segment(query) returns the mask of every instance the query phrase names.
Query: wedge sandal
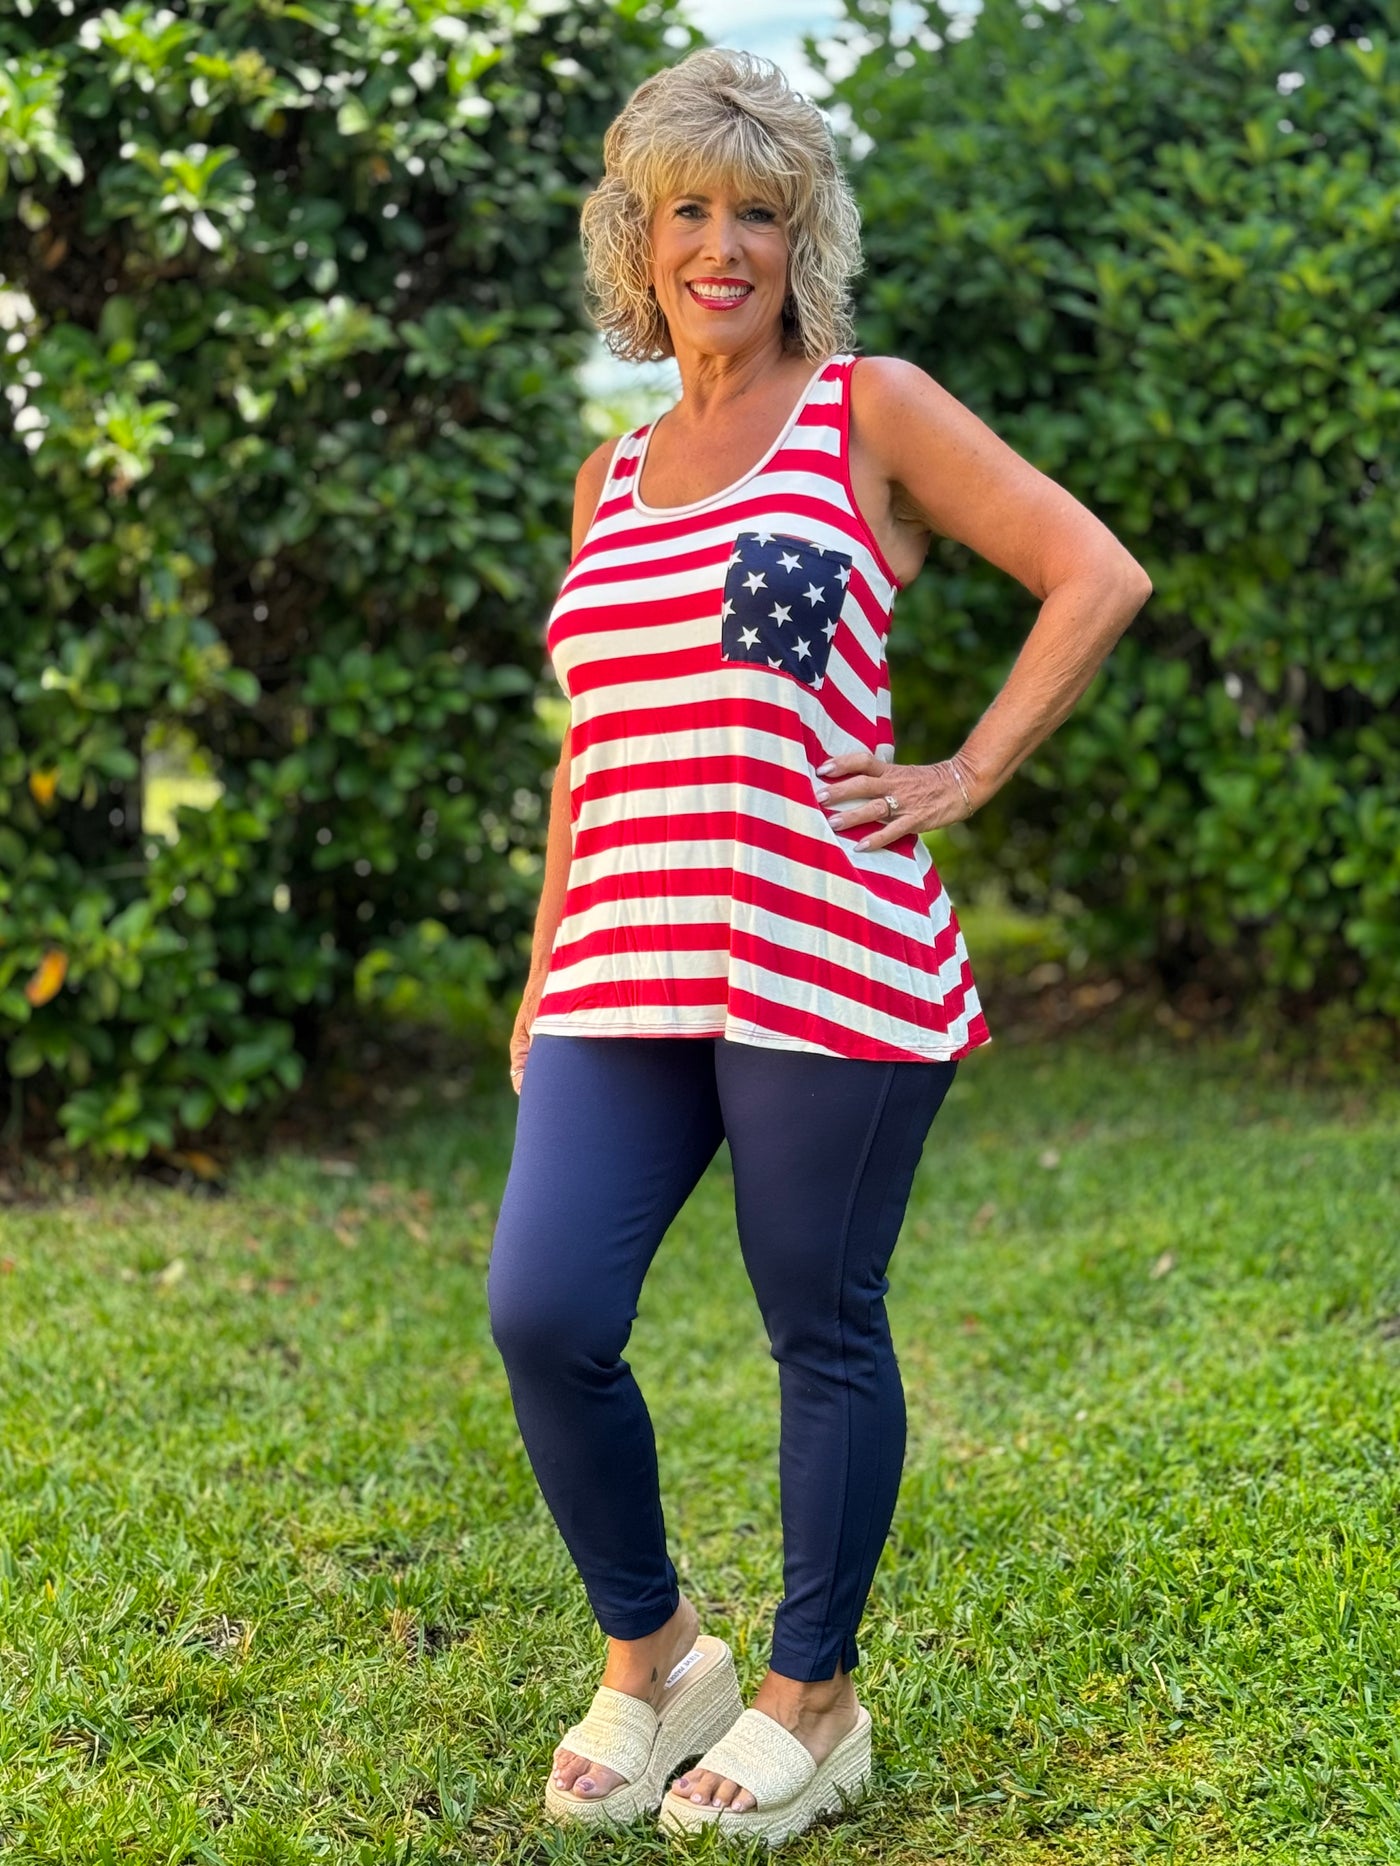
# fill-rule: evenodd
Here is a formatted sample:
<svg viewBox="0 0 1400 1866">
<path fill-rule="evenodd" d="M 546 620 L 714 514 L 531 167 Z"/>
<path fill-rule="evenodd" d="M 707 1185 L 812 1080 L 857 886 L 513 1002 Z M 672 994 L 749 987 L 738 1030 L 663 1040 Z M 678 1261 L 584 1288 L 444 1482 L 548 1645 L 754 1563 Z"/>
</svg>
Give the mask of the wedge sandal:
<svg viewBox="0 0 1400 1866">
<path fill-rule="evenodd" d="M 561 1737 L 556 1747 L 568 1749 L 626 1778 L 607 1794 L 585 1797 L 556 1787 L 550 1774 L 545 1787 L 546 1814 L 557 1822 L 624 1822 L 658 1810 L 668 1781 L 685 1759 L 699 1755 L 733 1725 L 743 1709 L 732 1653 L 723 1640 L 702 1634 L 668 1677 L 659 1711 L 642 1699 L 600 1685 L 585 1716 Z"/>
<path fill-rule="evenodd" d="M 776 1721 L 757 1709 L 746 1708 L 730 1729 L 700 1759 L 691 1772 L 710 1771 L 750 1791 L 758 1805 L 742 1812 L 696 1804 L 674 1793 L 666 1794 L 658 1826 L 664 1832 L 689 1834 L 711 1826 L 729 1838 L 760 1837 L 772 1846 L 801 1832 L 821 1815 L 845 1808 L 864 1796 L 871 1776 L 871 1716 L 862 1705 L 854 1728 L 819 1765 L 801 1742 Z"/>
</svg>

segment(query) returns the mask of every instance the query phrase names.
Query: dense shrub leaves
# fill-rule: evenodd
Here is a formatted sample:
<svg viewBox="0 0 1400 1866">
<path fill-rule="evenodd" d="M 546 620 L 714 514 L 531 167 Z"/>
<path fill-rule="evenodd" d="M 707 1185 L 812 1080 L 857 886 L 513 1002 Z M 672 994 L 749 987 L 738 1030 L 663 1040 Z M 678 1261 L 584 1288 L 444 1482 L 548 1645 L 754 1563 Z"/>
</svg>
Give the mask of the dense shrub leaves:
<svg viewBox="0 0 1400 1866">
<path fill-rule="evenodd" d="M 586 447 L 573 371 L 587 341 L 577 285 L 577 206 L 596 171 L 604 125 L 676 33 L 671 0 L 507 0 L 449 8 L 422 0 L 196 0 L 176 10 L 138 0 L 103 10 L 19 2 L 0 25 L 0 262 L 10 426 L 0 439 L 0 542 L 5 622 L 0 663 L 0 1021 L 13 1077 L 33 1076 L 71 1144 L 131 1157 L 295 1084 L 321 1018 L 356 987 L 374 997 L 415 974 L 481 994 L 511 959 L 538 887 L 520 853 L 538 846 L 547 747 L 534 722 L 541 617 L 567 554 L 570 479 Z M 177 842 L 143 833 L 143 752 L 190 729 L 224 787 L 211 809 L 181 808 Z M 33 992 L 52 951 L 68 962 L 61 991 Z"/>
<path fill-rule="evenodd" d="M 1180 968 L 1225 955 L 1235 976 L 1293 990 L 1355 991 L 1362 1005 L 1400 1013 L 1400 642 L 1396 634 L 1396 462 L 1400 436 L 1400 9 L 1389 3 L 1322 9 L 1291 0 L 1090 0 L 1066 7 L 988 0 L 973 23 L 930 6 L 905 44 L 894 28 L 922 9 L 848 0 L 848 35 L 868 48 L 834 92 L 873 145 L 853 166 L 866 223 L 861 307 L 864 347 L 914 359 L 1107 521 L 1150 572 L 1156 593 L 1072 718 L 972 828 L 962 868 L 980 851 L 1023 899 L 1067 889 L 1090 913 L 1084 930 L 1104 949 Z M 902 599 L 896 643 L 903 746 L 945 756 L 994 692 L 1036 611 L 998 571 L 944 540 L 929 574 Z"/>
</svg>

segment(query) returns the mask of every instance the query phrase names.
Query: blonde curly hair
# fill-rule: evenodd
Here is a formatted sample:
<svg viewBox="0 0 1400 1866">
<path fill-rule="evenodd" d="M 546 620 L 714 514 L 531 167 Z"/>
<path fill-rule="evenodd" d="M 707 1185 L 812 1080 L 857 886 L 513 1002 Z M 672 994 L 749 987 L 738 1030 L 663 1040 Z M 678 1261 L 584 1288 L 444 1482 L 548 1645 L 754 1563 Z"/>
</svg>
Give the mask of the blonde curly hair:
<svg viewBox="0 0 1400 1866">
<path fill-rule="evenodd" d="M 658 361 L 674 354 L 668 326 L 652 288 L 650 221 L 659 201 L 698 188 L 718 185 L 780 205 L 788 229 L 789 289 L 782 316 L 784 348 L 815 361 L 856 345 L 849 303 L 849 282 L 862 266 L 859 213 L 825 119 L 771 61 L 740 51 L 711 47 L 699 50 L 641 83 L 603 137 L 604 178 L 583 203 L 581 229 L 589 310 L 614 355 L 629 361 Z"/>
</svg>

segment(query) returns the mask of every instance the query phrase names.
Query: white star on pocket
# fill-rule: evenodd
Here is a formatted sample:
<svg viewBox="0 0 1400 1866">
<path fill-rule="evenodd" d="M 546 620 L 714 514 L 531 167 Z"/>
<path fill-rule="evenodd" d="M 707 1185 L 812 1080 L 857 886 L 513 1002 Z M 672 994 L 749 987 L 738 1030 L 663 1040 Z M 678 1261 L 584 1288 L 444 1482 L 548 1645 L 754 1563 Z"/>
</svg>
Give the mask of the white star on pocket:
<svg viewBox="0 0 1400 1866">
<path fill-rule="evenodd" d="M 721 660 L 784 673 L 809 688 L 822 686 L 853 560 L 848 553 L 796 536 L 755 531 L 738 533 L 726 566 L 719 618 Z M 790 625 L 796 603 L 805 602 L 810 616 L 820 608 L 823 620 L 810 637 L 798 636 Z"/>
</svg>

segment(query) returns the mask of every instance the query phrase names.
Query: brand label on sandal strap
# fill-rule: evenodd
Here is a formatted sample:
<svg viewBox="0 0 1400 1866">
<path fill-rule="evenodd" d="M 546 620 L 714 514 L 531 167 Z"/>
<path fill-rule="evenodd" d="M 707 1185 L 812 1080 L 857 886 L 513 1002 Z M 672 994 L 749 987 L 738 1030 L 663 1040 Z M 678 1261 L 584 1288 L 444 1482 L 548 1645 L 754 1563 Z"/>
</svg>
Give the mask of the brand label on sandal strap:
<svg viewBox="0 0 1400 1866">
<path fill-rule="evenodd" d="M 668 1689 L 681 1679 L 686 1673 L 702 1660 L 704 1654 L 698 1649 L 694 1649 L 676 1665 L 666 1679 L 664 1689 Z"/>
</svg>

